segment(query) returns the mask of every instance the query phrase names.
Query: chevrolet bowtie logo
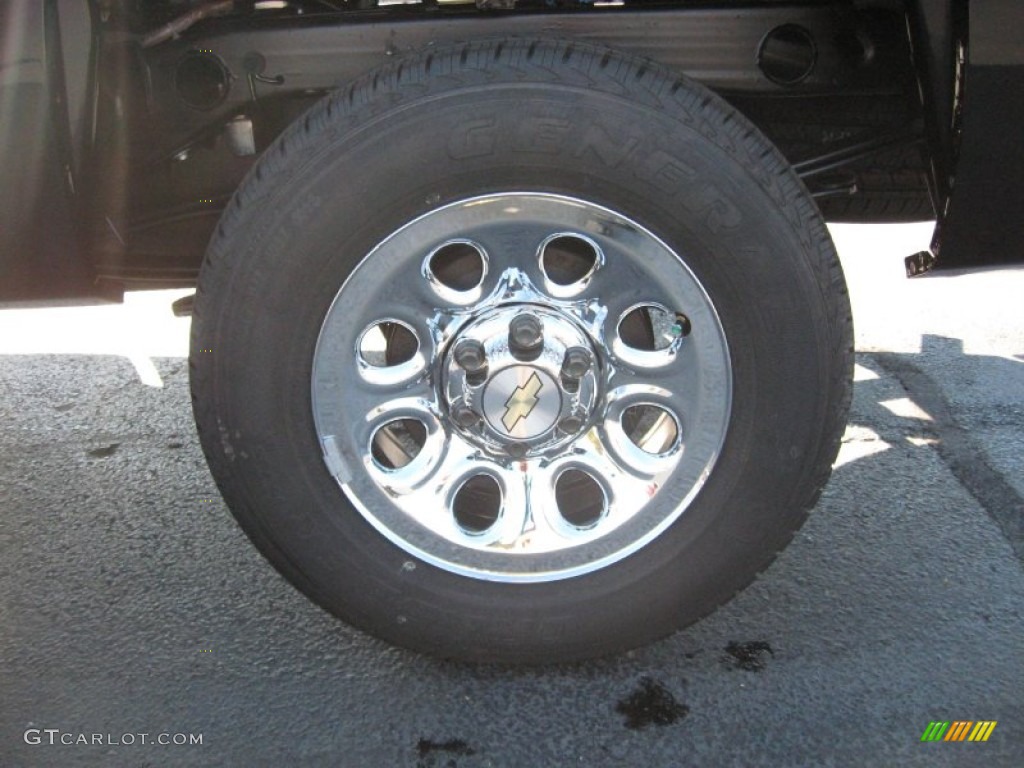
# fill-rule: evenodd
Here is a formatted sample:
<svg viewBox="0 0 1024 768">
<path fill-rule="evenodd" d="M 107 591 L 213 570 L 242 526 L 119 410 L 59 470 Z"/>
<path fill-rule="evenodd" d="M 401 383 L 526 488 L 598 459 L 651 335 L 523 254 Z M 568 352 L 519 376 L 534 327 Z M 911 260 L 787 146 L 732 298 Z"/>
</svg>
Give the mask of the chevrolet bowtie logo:
<svg viewBox="0 0 1024 768">
<path fill-rule="evenodd" d="M 522 420 L 529 417 L 539 401 L 538 394 L 543 387 L 543 383 L 535 371 L 534 371 L 526 383 L 516 388 L 505 403 L 506 411 L 502 418 L 502 422 L 507 432 L 511 434 L 516 425 Z"/>
</svg>

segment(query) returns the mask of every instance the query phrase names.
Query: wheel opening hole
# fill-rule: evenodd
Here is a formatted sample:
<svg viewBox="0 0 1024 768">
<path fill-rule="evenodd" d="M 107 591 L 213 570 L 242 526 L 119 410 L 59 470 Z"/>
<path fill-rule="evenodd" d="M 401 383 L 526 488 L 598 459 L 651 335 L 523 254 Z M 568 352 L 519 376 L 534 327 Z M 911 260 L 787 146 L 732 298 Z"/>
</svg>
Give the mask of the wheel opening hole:
<svg viewBox="0 0 1024 768">
<path fill-rule="evenodd" d="M 428 263 L 430 272 L 439 283 L 452 290 L 459 292 L 471 291 L 482 283 L 485 272 L 485 263 L 482 251 L 476 245 L 462 241 L 456 241 L 441 246 L 430 257 Z"/>
<path fill-rule="evenodd" d="M 651 304 L 638 306 L 626 313 L 619 322 L 618 331 L 619 337 L 626 346 L 641 351 L 659 351 L 669 348 L 678 337 L 689 335 L 691 327 L 689 319 L 681 313 L 674 313 L 660 306 Z"/>
<path fill-rule="evenodd" d="M 399 469 L 407 465 L 417 457 L 426 442 L 427 430 L 423 423 L 415 419 L 399 419 L 384 424 L 375 432 L 371 441 L 371 455 L 379 467 L 386 470 Z"/>
<path fill-rule="evenodd" d="M 187 55 L 177 66 L 175 73 L 175 85 L 178 96 L 188 106 L 197 110 L 210 110 L 221 104 L 227 96 L 230 89 L 230 74 L 219 58 L 207 53 L 194 52 Z"/>
<path fill-rule="evenodd" d="M 624 411 L 621 418 L 621 425 L 629 440 L 644 452 L 654 455 L 659 455 L 667 452 L 676 444 L 679 437 L 679 428 L 677 420 L 669 411 L 656 405 L 641 404 L 631 406 Z"/>
<path fill-rule="evenodd" d="M 572 525 L 581 528 L 591 527 L 599 521 L 606 511 L 607 501 L 604 491 L 595 479 L 582 470 L 570 469 L 560 474 L 555 485 L 556 502 L 563 518 Z"/>
<path fill-rule="evenodd" d="M 360 358 L 368 365 L 381 368 L 399 365 L 413 359 L 419 348 L 419 342 L 414 332 L 404 324 L 394 321 L 383 321 L 370 326 L 361 336 L 358 347 Z"/>
<path fill-rule="evenodd" d="M 817 48 L 813 37 L 807 29 L 797 24 L 784 24 L 771 30 L 761 42 L 757 55 L 757 62 L 763 74 L 770 80 L 782 86 L 794 85 L 807 78 L 813 71 L 817 57 Z"/>
<path fill-rule="evenodd" d="M 500 487 L 495 479 L 486 475 L 476 475 L 465 482 L 456 493 L 452 505 L 452 509 L 456 522 L 463 531 L 470 534 L 479 534 L 491 528 L 498 520 L 502 506 L 502 497 Z"/>
<path fill-rule="evenodd" d="M 586 278 L 596 270 L 598 262 L 598 252 L 594 244 L 580 237 L 569 235 L 559 235 L 547 241 L 541 250 L 541 266 L 544 273 L 551 282 L 561 286 L 569 286 Z"/>
</svg>

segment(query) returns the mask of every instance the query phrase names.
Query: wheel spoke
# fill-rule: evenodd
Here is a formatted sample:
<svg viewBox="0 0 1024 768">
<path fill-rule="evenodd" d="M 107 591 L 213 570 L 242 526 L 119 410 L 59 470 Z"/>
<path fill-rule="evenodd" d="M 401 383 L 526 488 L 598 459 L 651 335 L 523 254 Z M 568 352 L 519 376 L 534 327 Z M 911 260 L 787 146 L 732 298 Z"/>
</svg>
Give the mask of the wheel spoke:
<svg viewBox="0 0 1024 768">
<path fill-rule="evenodd" d="M 426 381 L 421 379 L 402 387 L 380 387 L 364 383 L 346 388 L 336 404 L 337 411 L 343 415 L 338 427 L 347 431 L 358 446 L 368 446 L 375 432 L 390 422 L 405 419 L 414 420 L 426 423 L 433 422 L 440 423 L 440 415 L 433 392 Z"/>
<path fill-rule="evenodd" d="M 379 481 L 384 488 L 395 497 L 395 501 L 411 516 L 427 528 L 447 537 L 453 537 L 458 531 L 451 514 L 450 501 L 459 485 L 464 479 L 475 452 L 465 441 L 438 433 L 436 442 L 425 446 L 413 462 L 399 470 L 383 473 L 384 477 Z"/>
<path fill-rule="evenodd" d="M 530 475 L 517 467 L 503 467 L 497 468 L 497 473 L 501 480 L 503 488 L 503 510 L 494 541 L 495 545 L 513 553 L 527 545 L 524 537 L 530 536 L 534 525 L 533 520 L 534 515 L 529 492 Z"/>
<path fill-rule="evenodd" d="M 675 298 L 667 286 L 676 275 L 655 275 L 650 273 L 643 260 L 625 257 L 618 249 L 609 249 L 605 254 L 605 261 L 601 269 L 597 270 L 591 280 L 585 295 L 598 297 L 609 309 L 609 314 L 616 321 L 630 308 L 639 304 L 651 303 L 669 306 Z"/>
<path fill-rule="evenodd" d="M 685 410 L 688 403 L 698 391 L 701 384 L 701 367 L 696 363 L 694 351 L 683 346 L 673 354 L 662 357 L 649 367 L 637 367 L 622 364 L 613 371 L 608 382 L 609 389 L 606 401 L 612 402 L 628 394 L 632 397 L 646 394 L 669 407 Z"/>
</svg>

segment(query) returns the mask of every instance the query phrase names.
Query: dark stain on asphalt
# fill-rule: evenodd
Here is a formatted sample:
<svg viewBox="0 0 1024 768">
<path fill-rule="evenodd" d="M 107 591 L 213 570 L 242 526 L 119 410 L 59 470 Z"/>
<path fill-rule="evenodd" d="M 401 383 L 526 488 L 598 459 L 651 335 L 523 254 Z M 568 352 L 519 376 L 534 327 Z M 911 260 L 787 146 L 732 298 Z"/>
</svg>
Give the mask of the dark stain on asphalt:
<svg viewBox="0 0 1024 768">
<path fill-rule="evenodd" d="M 420 759 L 417 764 L 417 768 L 433 768 L 438 765 L 437 759 L 440 755 L 435 753 L 447 755 L 472 756 L 477 752 L 463 740 L 455 738 L 440 742 L 421 737 L 417 744 L 417 752 Z M 457 768 L 457 762 L 453 758 L 444 763 L 445 768 Z"/>
<path fill-rule="evenodd" d="M 90 457 L 97 458 L 106 458 L 111 456 L 116 452 L 119 447 L 120 443 L 114 443 L 107 446 L 90 450 L 87 452 Z"/>
<path fill-rule="evenodd" d="M 769 643 L 762 641 L 751 641 L 742 643 L 733 641 L 724 648 L 726 654 L 721 657 L 722 664 L 730 668 L 742 669 L 746 671 L 759 672 L 764 670 L 767 660 L 767 655 L 775 655 Z"/>
<path fill-rule="evenodd" d="M 690 708 L 679 702 L 663 684 L 646 676 L 640 679 L 637 689 L 617 703 L 616 711 L 625 716 L 625 727 L 632 730 L 639 730 L 651 725 L 666 726 L 674 723 L 688 715 Z"/>
</svg>

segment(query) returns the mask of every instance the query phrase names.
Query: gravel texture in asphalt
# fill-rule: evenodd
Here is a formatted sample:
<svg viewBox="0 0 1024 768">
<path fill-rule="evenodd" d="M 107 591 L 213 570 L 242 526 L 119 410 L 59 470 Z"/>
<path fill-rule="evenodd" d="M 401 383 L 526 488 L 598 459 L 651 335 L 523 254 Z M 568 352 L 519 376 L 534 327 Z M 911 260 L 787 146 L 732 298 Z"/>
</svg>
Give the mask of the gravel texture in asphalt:
<svg viewBox="0 0 1024 768">
<path fill-rule="evenodd" d="M 211 481 L 192 427 L 185 355 L 188 320 L 171 318 L 168 295 L 135 296 L 122 308 L 0 311 L 0 705 L 0 766 L 452 766 L 895 766 L 1024 766 L 1024 316 L 1024 268 L 1009 268 L 956 277 L 902 278 L 901 258 L 926 243 L 929 227 L 834 227 L 853 296 L 859 348 L 855 397 L 842 453 L 824 497 L 792 544 L 757 582 L 709 618 L 661 643 L 618 657 L 584 664 L 524 670 L 443 663 L 386 646 L 345 626 L 313 605 L 274 572 L 236 527 Z M 986 743 L 921 743 L 922 731 L 934 720 L 998 721 Z M 155 744 L 200 736 L 202 744 Z"/>
</svg>

